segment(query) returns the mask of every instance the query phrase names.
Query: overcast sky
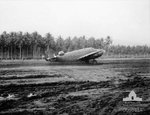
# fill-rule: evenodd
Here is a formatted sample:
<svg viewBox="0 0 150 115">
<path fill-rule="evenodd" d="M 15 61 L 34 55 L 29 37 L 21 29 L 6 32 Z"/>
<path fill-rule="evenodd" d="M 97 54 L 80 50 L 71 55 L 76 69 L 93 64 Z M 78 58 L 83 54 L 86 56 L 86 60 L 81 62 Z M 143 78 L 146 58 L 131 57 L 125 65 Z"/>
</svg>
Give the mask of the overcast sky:
<svg viewBox="0 0 150 115">
<path fill-rule="evenodd" d="M 113 40 L 113 44 L 134 45 L 142 45 L 146 44 L 150 46 L 150 0 L 0 0 L 0 34 L 4 31 L 10 32 L 15 31 L 32 32 L 36 31 L 43 35 L 49 32 L 55 37 L 60 35 L 65 38 L 69 36 L 73 37 L 74 36 L 81 36 L 85 35 L 87 37 L 105 38 L 109 35 Z"/>
</svg>

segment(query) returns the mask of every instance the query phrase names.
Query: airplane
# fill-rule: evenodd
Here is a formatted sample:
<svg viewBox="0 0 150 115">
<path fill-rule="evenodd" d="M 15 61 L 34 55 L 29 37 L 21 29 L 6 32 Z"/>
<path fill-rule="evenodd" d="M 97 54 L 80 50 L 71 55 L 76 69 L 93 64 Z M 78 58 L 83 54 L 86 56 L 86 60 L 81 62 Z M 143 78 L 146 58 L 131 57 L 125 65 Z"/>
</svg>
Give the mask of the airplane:
<svg viewBox="0 0 150 115">
<path fill-rule="evenodd" d="M 91 47 L 85 48 L 76 50 L 69 52 L 64 53 L 63 51 L 58 52 L 58 55 L 53 54 L 55 55 L 51 58 L 49 56 L 46 58 L 45 59 L 46 61 L 55 62 L 74 62 L 78 61 L 87 63 L 88 64 L 97 64 L 97 61 L 95 59 L 102 56 L 105 52 L 105 50 L 101 49 L 97 49 Z"/>
</svg>

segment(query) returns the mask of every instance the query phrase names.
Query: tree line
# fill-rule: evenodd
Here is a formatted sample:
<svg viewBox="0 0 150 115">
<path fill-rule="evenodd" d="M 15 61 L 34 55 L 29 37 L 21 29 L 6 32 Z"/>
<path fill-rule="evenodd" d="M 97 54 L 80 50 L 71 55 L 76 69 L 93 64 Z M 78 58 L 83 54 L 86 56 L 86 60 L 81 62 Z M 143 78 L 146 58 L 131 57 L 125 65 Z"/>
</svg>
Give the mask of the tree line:
<svg viewBox="0 0 150 115">
<path fill-rule="evenodd" d="M 105 38 L 93 38 L 95 37 L 86 38 L 85 36 L 77 37 L 76 36 L 72 38 L 71 37 L 65 38 L 63 38 L 60 36 L 56 38 L 57 37 L 52 36 L 52 34 L 48 33 L 44 36 L 40 35 L 38 32 L 28 33 L 29 32 L 24 33 L 20 31 L 21 32 L 12 32 L 8 33 L 5 31 L 1 34 L 0 35 L 0 59 L 39 59 L 43 57 L 41 56 L 48 54 L 52 57 L 54 53 L 59 53 L 57 52 L 62 51 L 66 52 L 78 49 L 89 47 L 97 48 L 101 48 L 106 50 L 106 55 L 111 55 L 134 54 L 132 55 L 137 54 L 137 55 L 144 54 L 150 54 L 150 47 L 146 46 L 128 46 L 112 45 L 112 40 L 109 35 Z"/>
<path fill-rule="evenodd" d="M 112 55 L 110 56 L 114 55 L 122 57 L 124 56 L 129 57 L 133 56 L 131 57 L 150 57 L 150 47 L 146 45 L 141 45 L 131 46 L 117 45 L 111 45 L 108 50 L 107 53 L 107 55 Z"/>
<path fill-rule="evenodd" d="M 59 53 L 57 52 L 62 51 L 66 52 L 74 50 L 88 47 L 101 48 L 108 47 L 112 42 L 109 36 L 107 36 L 104 40 L 103 38 L 99 39 L 95 39 L 94 37 L 88 38 L 84 37 L 86 36 L 76 37 L 76 36 L 72 38 L 71 37 L 65 38 L 65 39 L 60 36 L 56 38 L 54 37 L 49 33 L 48 33 L 44 36 L 42 36 L 37 32 L 30 33 L 26 32 L 27 33 L 19 32 L 12 32 L 8 33 L 5 31 L 1 34 L 0 35 L 0 59 L 38 59 L 42 57 L 42 55 L 49 54 L 53 57 L 53 53 Z"/>
</svg>

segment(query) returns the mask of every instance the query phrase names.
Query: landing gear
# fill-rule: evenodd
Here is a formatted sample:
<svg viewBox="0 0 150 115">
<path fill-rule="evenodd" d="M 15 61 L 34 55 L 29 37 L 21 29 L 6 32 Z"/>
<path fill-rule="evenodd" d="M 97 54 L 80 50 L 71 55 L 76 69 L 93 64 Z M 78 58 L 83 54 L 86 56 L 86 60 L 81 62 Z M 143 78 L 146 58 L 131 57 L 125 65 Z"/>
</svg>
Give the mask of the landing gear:
<svg viewBox="0 0 150 115">
<path fill-rule="evenodd" d="M 87 62 L 90 64 L 96 65 L 97 63 L 98 62 L 94 59 L 92 59 Z"/>
</svg>

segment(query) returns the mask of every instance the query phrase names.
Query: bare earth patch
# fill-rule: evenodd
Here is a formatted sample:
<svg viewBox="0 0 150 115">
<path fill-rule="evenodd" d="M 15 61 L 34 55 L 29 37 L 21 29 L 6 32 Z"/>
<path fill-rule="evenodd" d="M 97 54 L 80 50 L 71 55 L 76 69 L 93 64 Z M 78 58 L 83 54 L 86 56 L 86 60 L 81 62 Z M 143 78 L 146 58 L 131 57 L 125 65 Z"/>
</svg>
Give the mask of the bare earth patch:
<svg viewBox="0 0 150 115">
<path fill-rule="evenodd" d="M 32 115 L 36 114 L 41 115 L 45 114 L 46 115 L 52 114 L 59 115 L 72 115 L 79 114 L 84 115 L 88 114 L 101 115 L 114 115 L 131 114 L 144 115 L 150 114 L 150 77 L 149 79 L 150 71 L 150 60 L 146 59 L 139 60 L 104 60 L 104 62 L 100 59 L 100 64 L 92 66 L 93 65 L 74 65 L 48 64 L 42 61 L 37 61 L 21 62 L 11 62 L 1 63 L 0 72 L 0 114 L 23 115 Z M 143 103 L 132 103 L 128 105 L 121 100 L 129 95 L 127 94 L 133 89 L 137 94 L 137 95 L 143 99 Z M 131 112 L 131 106 L 133 107 Z"/>
</svg>

